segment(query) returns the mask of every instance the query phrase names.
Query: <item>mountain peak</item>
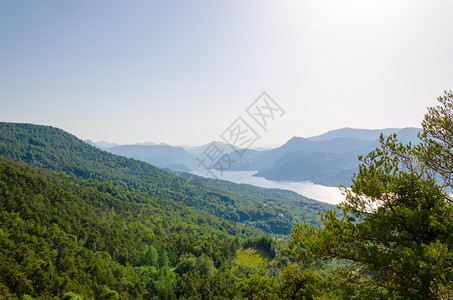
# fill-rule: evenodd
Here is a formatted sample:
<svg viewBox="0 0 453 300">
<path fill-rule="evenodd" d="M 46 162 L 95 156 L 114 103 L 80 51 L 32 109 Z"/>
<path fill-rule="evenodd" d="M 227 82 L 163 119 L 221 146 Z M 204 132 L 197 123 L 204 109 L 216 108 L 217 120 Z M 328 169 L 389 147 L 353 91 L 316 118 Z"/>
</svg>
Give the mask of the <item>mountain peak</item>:
<svg viewBox="0 0 453 300">
<path fill-rule="evenodd" d="M 296 136 L 294 136 L 286 143 L 291 142 L 295 142 L 303 140 L 305 140 L 305 138 Z"/>
</svg>

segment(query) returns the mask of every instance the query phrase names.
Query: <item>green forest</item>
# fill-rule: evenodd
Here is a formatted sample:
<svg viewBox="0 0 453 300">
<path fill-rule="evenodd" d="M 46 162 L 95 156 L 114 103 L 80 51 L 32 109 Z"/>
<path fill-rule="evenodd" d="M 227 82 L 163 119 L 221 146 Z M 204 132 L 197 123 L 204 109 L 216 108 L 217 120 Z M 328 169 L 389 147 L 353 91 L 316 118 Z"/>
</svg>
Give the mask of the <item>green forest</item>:
<svg viewBox="0 0 453 300">
<path fill-rule="evenodd" d="M 57 127 L 0 122 L 0 299 L 453 299 L 453 209 L 450 191 L 453 185 L 453 95 L 451 91 L 438 98 L 439 106 L 429 108 L 422 123 L 423 131 L 418 145 L 400 144 L 396 135 L 381 139 L 381 147 L 358 158 L 362 162 L 350 188 L 343 187 L 345 201 L 337 207 L 312 200 L 288 191 L 262 188 L 168 172 L 140 161 L 108 153 L 91 146 Z"/>
<path fill-rule="evenodd" d="M 87 144 L 76 137 L 57 128 L 27 124 L 0 123 L 0 155 L 15 161 L 76 176 L 85 179 L 92 179 L 113 184 L 114 186 L 137 192 L 145 193 L 151 196 L 175 201 L 225 219 L 242 223 L 259 228 L 269 233 L 289 235 L 297 219 L 307 220 L 310 224 L 317 226 L 321 225 L 317 210 L 326 211 L 334 206 L 309 199 L 292 192 L 288 192 L 289 196 L 282 197 L 282 191 L 242 186 L 237 184 L 227 183 L 219 184 L 211 181 L 194 178 L 188 181 L 184 175 L 178 176 L 140 161 L 119 156 L 100 150 Z M 253 192 L 243 192 L 248 190 Z"/>
</svg>

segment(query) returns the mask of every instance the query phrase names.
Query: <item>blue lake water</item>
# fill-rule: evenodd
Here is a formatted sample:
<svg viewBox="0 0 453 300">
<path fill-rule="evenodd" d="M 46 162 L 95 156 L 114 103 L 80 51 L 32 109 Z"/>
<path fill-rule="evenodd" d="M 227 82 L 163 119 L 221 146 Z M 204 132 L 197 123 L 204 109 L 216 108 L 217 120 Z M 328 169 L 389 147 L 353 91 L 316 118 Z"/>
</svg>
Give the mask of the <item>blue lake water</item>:
<svg viewBox="0 0 453 300">
<path fill-rule="evenodd" d="M 338 187 L 329 187 L 320 185 L 307 181 L 301 182 L 279 181 L 266 180 L 265 178 L 252 176 L 257 172 L 255 171 L 224 171 L 222 175 L 216 174 L 218 179 L 230 181 L 236 183 L 241 183 L 248 184 L 260 187 L 285 189 L 293 191 L 301 195 L 320 201 L 332 204 L 337 204 L 343 201 L 344 197 Z M 195 170 L 191 172 L 196 175 L 210 178 L 214 177 L 207 174 L 206 170 Z"/>
</svg>

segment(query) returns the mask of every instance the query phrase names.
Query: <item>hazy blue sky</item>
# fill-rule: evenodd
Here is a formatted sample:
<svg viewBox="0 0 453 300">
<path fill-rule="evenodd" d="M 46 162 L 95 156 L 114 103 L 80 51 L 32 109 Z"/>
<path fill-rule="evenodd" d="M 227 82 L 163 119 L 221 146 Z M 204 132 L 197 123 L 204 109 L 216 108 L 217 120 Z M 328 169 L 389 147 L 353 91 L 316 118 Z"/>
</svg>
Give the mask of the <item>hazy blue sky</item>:
<svg viewBox="0 0 453 300">
<path fill-rule="evenodd" d="M 453 89 L 453 1 L 382 0 L 378 1 L 352 0 L 332 1 L 243 1 L 38 1 L 0 0 L 0 121 L 25 122 L 57 126 L 84 139 L 129 143 L 148 141 L 195 145 L 219 139 L 220 134 L 239 116 L 247 117 L 245 110 L 264 90 L 286 111 L 285 115 L 272 122 L 257 144 L 279 144 L 294 136 L 308 137 L 341 127 L 373 128 L 419 126 L 427 107 L 436 104 L 436 98 L 448 89 Z"/>
</svg>

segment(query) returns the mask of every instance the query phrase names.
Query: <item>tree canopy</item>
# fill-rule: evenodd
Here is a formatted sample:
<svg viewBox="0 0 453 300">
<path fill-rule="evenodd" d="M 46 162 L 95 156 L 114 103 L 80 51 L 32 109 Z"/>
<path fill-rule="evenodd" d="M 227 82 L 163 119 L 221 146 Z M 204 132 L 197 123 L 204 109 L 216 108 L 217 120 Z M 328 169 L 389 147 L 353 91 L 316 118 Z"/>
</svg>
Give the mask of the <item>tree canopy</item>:
<svg viewBox="0 0 453 300">
<path fill-rule="evenodd" d="M 305 263 L 314 261 L 340 259 L 346 260 L 351 263 L 340 272 L 342 277 L 346 277 L 348 282 L 357 284 L 353 296 L 367 298 L 371 295 L 376 298 L 444 299 L 453 297 L 453 209 L 451 196 L 446 190 L 452 187 L 453 153 L 453 95 L 451 91 L 439 98 L 440 106 L 430 108 L 422 123 L 424 131 L 419 146 L 398 144 L 396 135 L 381 139 L 381 147 L 360 158 L 361 164 L 358 173 L 353 176 L 353 183 L 349 189 L 343 187 L 345 201 L 338 206 L 342 210 L 341 217 L 332 211 L 321 213 L 323 227 L 319 229 L 306 223 L 298 224 L 293 230 L 291 237 L 290 251 L 295 254 Z"/>
</svg>

